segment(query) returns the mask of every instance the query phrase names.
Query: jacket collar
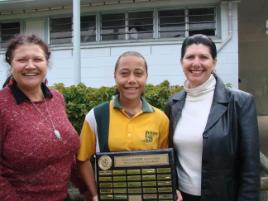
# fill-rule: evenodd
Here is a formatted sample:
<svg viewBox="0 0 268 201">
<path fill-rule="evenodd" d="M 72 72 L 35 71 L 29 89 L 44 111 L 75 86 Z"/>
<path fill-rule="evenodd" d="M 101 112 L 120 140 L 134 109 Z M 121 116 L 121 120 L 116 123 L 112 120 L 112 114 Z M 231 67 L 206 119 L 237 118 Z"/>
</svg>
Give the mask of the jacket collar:
<svg viewBox="0 0 268 201">
<path fill-rule="evenodd" d="M 12 84 L 10 85 L 9 86 L 13 95 L 15 99 L 17 104 L 20 104 L 26 101 L 30 101 L 28 97 L 21 91 L 17 85 L 16 81 L 14 80 Z M 42 91 L 45 98 L 52 98 L 53 96 L 49 88 L 43 83 L 42 82 L 41 87 Z"/>
<path fill-rule="evenodd" d="M 210 129 L 218 120 L 225 112 L 227 109 L 228 104 L 230 101 L 230 94 L 223 82 L 215 73 L 214 75 L 216 79 L 216 84 L 215 88 L 213 101 L 212 103 L 211 110 L 209 114 L 207 123 L 205 128 L 204 135 L 205 139 L 208 135 L 208 134 L 206 131 Z"/>
<path fill-rule="evenodd" d="M 216 82 L 212 104 L 211 109 L 205 129 L 204 133 L 204 137 L 206 137 L 206 131 L 214 125 L 216 121 L 220 118 L 222 114 L 226 111 L 228 103 L 230 102 L 230 94 L 223 82 L 216 74 L 212 74 L 215 76 Z M 187 93 L 184 90 L 183 92 L 175 94 L 172 98 L 172 110 L 174 115 L 172 118 L 174 119 L 173 128 L 175 130 L 177 123 L 180 119 L 182 110 L 184 105 Z"/>
<path fill-rule="evenodd" d="M 226 88 L 225 84 L 223 82 L 216 74 L 214 74 L 216 81 L 216 83 L 214 95 L 214 102 L 225 104 L 229 102 L 230 96 L 229 92 Z"/>
</svg>

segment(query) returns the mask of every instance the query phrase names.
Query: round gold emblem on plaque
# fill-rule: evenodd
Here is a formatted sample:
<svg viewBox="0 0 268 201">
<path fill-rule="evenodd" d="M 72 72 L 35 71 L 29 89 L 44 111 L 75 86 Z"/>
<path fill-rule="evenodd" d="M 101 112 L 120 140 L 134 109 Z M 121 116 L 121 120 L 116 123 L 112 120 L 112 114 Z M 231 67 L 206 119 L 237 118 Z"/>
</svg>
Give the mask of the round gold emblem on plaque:
<svg viewBox="0 0 268 201">
<path fill-rule="evenodd" d="M 107 155 L 104 155 L 100 157 L 98 161 L 98 165 L 100 169 L 101 168 L 103 170 L 107 170 L 111 168 L 112 166 L 112 161 L 111 157 Z"/>
</svg>

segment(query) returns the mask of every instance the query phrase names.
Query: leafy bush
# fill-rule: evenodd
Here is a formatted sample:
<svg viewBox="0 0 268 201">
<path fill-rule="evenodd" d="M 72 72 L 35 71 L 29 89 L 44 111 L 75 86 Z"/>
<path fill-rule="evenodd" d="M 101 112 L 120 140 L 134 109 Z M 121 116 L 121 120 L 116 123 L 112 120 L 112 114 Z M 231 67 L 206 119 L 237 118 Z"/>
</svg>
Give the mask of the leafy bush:
<svg viewBox="0 0 268 201">
<path fill-rule="evenodd" d="M 106 87 L 94 88 L 88 87 L 81 83 L 77 85 L 73 85 L 69 87 L 66 87 L 61 83 L 53 85 L 53 88 L 55 88 L 61 92 L 64 95 L 66 104 L 67 112 L 70 120 L 74 126 L 77 131 L 80 132 L 85 116 L 91 108 L 103 102 L 111 100 L 112 96 L 115 94 L 116 88 L 114 87 Z M 150 104 L 163 110 L 166 102 L 171 95 L 181 90 L 183 88 L 180 86 L 170 86 L 169 81 L 165 81 L 158 85 L 147 84 L 145 88 L 145 98 Z"/>
</svg>

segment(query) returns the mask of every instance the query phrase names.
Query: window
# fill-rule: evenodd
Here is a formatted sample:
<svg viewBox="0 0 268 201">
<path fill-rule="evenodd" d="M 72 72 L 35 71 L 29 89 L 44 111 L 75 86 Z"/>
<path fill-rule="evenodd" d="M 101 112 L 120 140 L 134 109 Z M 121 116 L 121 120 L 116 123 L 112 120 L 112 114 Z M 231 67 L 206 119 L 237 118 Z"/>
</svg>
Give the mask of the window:
<svg viewBox="0 0 268 201">
<path fill-rule="evenodd" d="M 89 42 L 96 41 L 96 16 L 82 16 L 81 19 L 81 42 Z"/>
<path fill-rule="evenodd" d="M 213 8 L 202 8 L 200 9 L 190 9 L 189 12 L 189 35 L 198 34 L 203 34 L 211 36 L 213 36 L 215 35 L 215 31 L 216 23 L 215 9 Z"/>
<path fill-rule="evenodd" d="M 61 44 L 72 43 L 72 18 L 70 17 L 67 17 L 63 18 L 51 18 L 50 21 L 50 44 Z"/>
<path fill-rule="evenodd" d="M 183 36 L 185 35 L 185 10 L 167 10 L 163 11 L 159 11 L 159 34 L 160 38 L 171 38 Z"/>
<path fill-rule="evenodd" d="M 153 12 L 151 11 L 146 11 L 144 12 L 134 12 L 115 14 L 103 14 L 101 24 L 102 22 L 101 31 L 101 40 L 105 41 L 108 40 L 127 40 L 148 39 L 153 38 Z"/>
<path fill-rule="evenodd" d="M 216 24 L 216 20 L 215 8 L 199 8 L 195 9 L 191 9 L 171 10 L 167 10 L 159 11 L 159 38 L 165 38 L 184 37 L 188 35 L 198 34 L 205 34 L 211 36 L 215 36 Z"/>
<path fill-rule="evenodd" d="M 72 17 L 65 17 L 63 18 L 51 18 L 50 21 L 50 44 L 68 44 L 72 43 Z M 81 42 L 89 42 L 96 41 L 96 16 L 81 16 L 80 22 L 81 24 Z"/>
<path fill-rule="evenodd" d="M 140 11 L 129 11 L 117 13 L 98 13 L 95 15 L 81 16 L 81 43 L 87 43 L 99 41 L 119 41 L 117 40 L 126 41 L 137 40 L 169 38 L 169 39 L 181 37 L 181 38 L 198 33 L 212 36 L 216 35 L 216 7 L 210 7 L 208 8 L 198 8 L 176 9 L 172 8 L 168 9 L 163 9 L 155 8 L 154 10 Z M 68 44 L 72 43 L 72 17 L 62 17 L 60 18 L 51 18 L 50 23 L 50 44 Z"/>
<path fill-rule="evenodd" d="M 8 41 L 15 35 L 20 33 L 20 23 L 18 22 L 12 22 L 10 23 L 0 23 L 0 32 L 1 46 L 4 47 L 6 46 Z"/>
<path fill-rule="evenodd" d="M 101 36 L 101 40 L 124 40 L 125 38 L 125 14 L 121 13 L 122 14 L 106 14 L 102 15 L 102 19 Z"/>
<path fill-rule="evenodd" d="M 153 12 L 149 11 L 150 12 L 132 12 L 128 13 L 128 35 L 128 39 L 149 39 L 153 38 Z"/>
</svg>

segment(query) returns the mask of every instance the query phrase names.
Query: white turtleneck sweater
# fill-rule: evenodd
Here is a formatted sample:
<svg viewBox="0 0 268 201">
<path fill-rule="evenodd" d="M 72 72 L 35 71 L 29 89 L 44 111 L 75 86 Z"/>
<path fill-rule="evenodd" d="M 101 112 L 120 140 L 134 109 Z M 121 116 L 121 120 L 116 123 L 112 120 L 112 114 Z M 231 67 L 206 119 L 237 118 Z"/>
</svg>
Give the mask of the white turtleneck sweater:
<svg viewBox="0 0 268 201">
<path fill-rule="evenodd" d="M 181 117 L 176 127 L 173 139 L 178 155 L 179 165 L 177 169 L 179 180 L 179 189 L 184 192 L 192 195 L 201 196 L 201 175 L 202 161 L 203 139 L 203 134 L 208 118 L 212 102 L 216 82 L 215 78 L 212 74 L 209 79 L 204 83 L 194 88 L 187 88 L 187 80 L 184 85 L 184 88 L 187 93 L 185 104 L 182 111 Z"/>
</svg>

